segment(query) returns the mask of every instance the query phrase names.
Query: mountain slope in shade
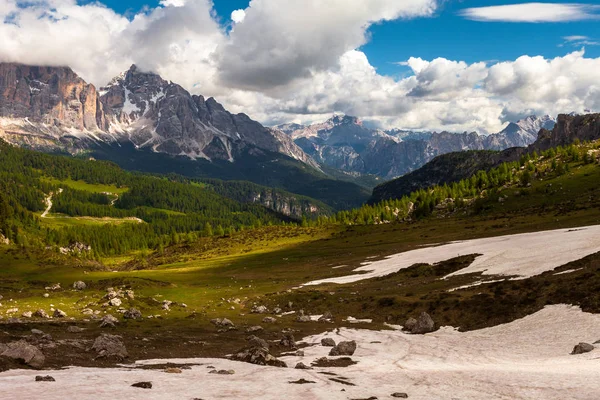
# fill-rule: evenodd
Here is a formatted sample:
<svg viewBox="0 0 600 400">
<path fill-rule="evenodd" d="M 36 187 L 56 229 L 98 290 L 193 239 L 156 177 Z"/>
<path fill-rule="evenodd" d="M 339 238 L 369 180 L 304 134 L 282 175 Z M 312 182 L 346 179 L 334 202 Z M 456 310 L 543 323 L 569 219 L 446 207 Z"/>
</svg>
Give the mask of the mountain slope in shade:
<svg viewBox="0 0 600 400">
<path fill-rule="evenodd" d="M 423 132 L 415 132 L 399 130 L 382 131 L 365 127 L 358 118 L 347 116 L 335 116 L 326 122 L 307 126 L 292 124 L 281 125 L 276 127 L 291 136 L 302 149 L 319 163 L 348 172 L 377 175 L 388 179 L 403 175 L 417 169 L 437 156 L 451 152 L 469 150 L 501 150 L 512 147 L 526 146 L 534 142 L 540 129 L 553 127 L 555 121 L 547 116 L 540 118 L 532 116 L 508 125 L 503 131 L 492 135 L 482 136 L 475 133 Z"/>
</svg>

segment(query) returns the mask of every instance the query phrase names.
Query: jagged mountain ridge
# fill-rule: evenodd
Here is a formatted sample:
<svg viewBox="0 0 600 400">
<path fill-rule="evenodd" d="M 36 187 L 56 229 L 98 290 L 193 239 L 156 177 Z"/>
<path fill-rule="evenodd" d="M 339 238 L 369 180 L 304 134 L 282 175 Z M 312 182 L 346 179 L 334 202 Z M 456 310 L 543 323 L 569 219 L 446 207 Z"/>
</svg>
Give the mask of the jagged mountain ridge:
<svg viewBox="0 0 600 400">
<path fill-rule="evenodd" d="M 469 150 L 501 150 L 512 147 L 526 146 L 534 142 L 537 137 L 537 132 L 542 128 L 552 128 L 554 121 L 550 116 L 541 117 L 531 116 L 515 123 L 511 123 L 500 133 L 484 136 L 475 133 L 423 132 L 415 132 L 399 130 L 384 131 L 365 127 L 358 118 L 349 116 L 335 116 L 326 122 L 307 126 L 296 124 L 281 125 L 276 127 L 289 135 L 304 151 L 320 163 L 348 172 L 377 175 L 388 179 L 403 175 L 417 169 L 437 156 L 451 152 Z"/>
<path fill-rule="evenodd" d="M 384 200 L 400 198 L 416 190 L 447 183 L 456 182 L 469 177 L 480 170 L 489 170 L 505 162 L 517 161 L 523 154 L 543 151 L 554 147 L 572 144 L 577 140 L 582 141 L 591 141 L 600 139 L 600 114 L 577 115 L 573 114 L 560 114 L 551 130 L 545 128 L 543 123 L 535 142 L 525 147 L 515 147 L 500 151 L 474 151 L 450 153 L 437 157 L 419 169 L 401 177 L 382 184 L 375 188 L 369 203 L 376 203 Z"/>
<path fill-rule="evenodd" d="M 285 155 L 318 168 L 317 164 L 286 136 L 279 131 L 265 127 L 243 114 L 230 114 L 213 98 L 206 99 L 202 96 L 192 95 L 177 84 L 165 81 L 158 75 L 141 71 L 134 65 L 126 72 L 113 79 L 110 84 L 98 91 L 67 67 L 34 67 L 3 62 L 0 66 L 0 136 L 12 144 L 21 145 L 40 150 L 59 150 L 74 153 L 93 146 L 97 142 L 110 143 L 131 142 L 138 148 L 176 156 L 181 155 L 196 159 L 235 161 L 235 157 L 245 151 L 256 151 L 265 150 Z"/>
</svg>

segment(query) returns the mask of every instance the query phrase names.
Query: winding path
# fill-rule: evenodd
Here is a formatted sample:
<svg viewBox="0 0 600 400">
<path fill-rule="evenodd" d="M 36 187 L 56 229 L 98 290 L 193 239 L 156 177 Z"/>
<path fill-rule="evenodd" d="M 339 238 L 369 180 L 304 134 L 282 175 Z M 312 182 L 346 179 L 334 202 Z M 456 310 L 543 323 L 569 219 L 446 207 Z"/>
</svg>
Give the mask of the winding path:
<svg viewBox="0 0 600 400">
<path fill-rule="evenodd" d="M 42 213 L 41 218 L 48 218 L 48 216 L 47 216 L 51 209 L 53 205 L 52 200 L 52 198 L 54 194 L 53 192 L 50 192 L 49 196 L 45 199 L 45 202 L 47 206 L 46 210 Z M 63 188 L 59 188 L 58 192 L 59 194 L 63 192 Z"/>
</svg>

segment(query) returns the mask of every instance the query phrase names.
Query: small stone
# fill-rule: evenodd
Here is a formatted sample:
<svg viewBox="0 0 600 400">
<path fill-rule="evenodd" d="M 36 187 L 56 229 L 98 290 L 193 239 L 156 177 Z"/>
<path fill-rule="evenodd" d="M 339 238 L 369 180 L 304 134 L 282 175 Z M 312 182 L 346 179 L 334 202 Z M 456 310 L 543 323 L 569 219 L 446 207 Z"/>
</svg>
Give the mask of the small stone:
<svg viewBox="0 0 600 400">
<path fill-rule="evenodd" d="M 44 309 L 38 309 L 34 314 L 35 317 L 44 318 L 49 318 L 49 316 Z"/>
<path fill-rule="evenodd" d="M 408 398 L 408 395 L 405 393 L 396 392 L 396 393 L 391 394 L 391 397 L 398 398 Z"/>
<path fill-rule="evenodd" d="M 44 332 L 38 329 L 37 329 L 33 328 L 35 329 L 31 329 L 31 333 L 34 335 L 39 336 L 43 336 L 44 334 Z"/>
<path fill-rule="evenodd" d="M 312 368 L 307 366 L 304 363 L 300 362 L 296 364 L 295 369 L 300 369 L 307 370 Z"/>
<path fill-rule="evenodd" d="M 44 293 L 43 296 L 45 298 L 49 298 L 50 294 L 49 296 L 49 293 Z"/>
<path fill-rule="evenodd" d="M 27 318 L 31 318 L 33 314 L 31 311 L 26 311 L 28 312 L 24 312 L 22 315 L 22 317 Z"/>
<path fill-rule="evenodd" d="M 54 317 L 57 318 L 63 318 L 67 317 L 67 314 L 63 311 L 59 309 L 56 309 L 53 314 Z"/>
<path fill-rule="evenodd" d="M 181 374 L 182 372 L 182 370 L 178 368 L 166 368 L 164 372 L 166 373 L 177 374 Z"/>
<path fill-rule="evenodd" d="M 333 317 L 331 313 L 332 312 L 327 311 L 326 313 L 321 316 L 318 320 L 320 322 L 331 322 L 333 321 Z"/>
<path fill-rule="evenodd" d="M 325 347 L 335 347 L 336 345 L 335 341 L 331 338 L 323 338 L 321 341 L 321 345 Z"/>
<path fill-rule="evenodd" d="M 80 291 L 84 290 L 88 287 L 87 286 L 84 281 L 77 281 L 73 283 L 73 289 Z"/>
<path fill-rule="evenodd" d="M 311 320 L 310 316 L 304 315 L 299 315 L 296 319 L 297 323 L 298 322 L 304 323 L 311 322 Z"/>
<path fill-rule="evenodd" d="M 146 389 L 151 389 L 152 387 L 152 383 L 150 382 L 140 382 L 130 385 L 133 387 L 141 388 Z"/>
<path fill-rule="evenodd" d="M 55 382 L 55 380 L 52 376 L 46 375 L 48 376 L 36 376 L 35 379 L 36 382 Z"/>
<path fill-rule="evenodd" d="M 78 327 L 73 325 L 72 325 L 68 327 L 67 330 L 70 333 L 80 333 L 84 331 L 86 329 Z"/>
<path fill-rule="evenodd" d="M 278 320 L 276 318 L 272 317 L 266 317 L 261 321 L 264 323 L 274 323 Z"/>
<path fill-rule="evenodd" d="M 251 309 L 251 313 L 258 314 L 263 314 L 268 313 L 268 310 L 266 306 L 260 305 L 262 306 L 255 306 Z"/>
<path fill-rule="evenodd" d="M 295 356 L 300 357 L 304 357 L 305 355 L 304 351 L 300 350 L 298 350 L 297 352 L 296 350 Z"/>
</svg>

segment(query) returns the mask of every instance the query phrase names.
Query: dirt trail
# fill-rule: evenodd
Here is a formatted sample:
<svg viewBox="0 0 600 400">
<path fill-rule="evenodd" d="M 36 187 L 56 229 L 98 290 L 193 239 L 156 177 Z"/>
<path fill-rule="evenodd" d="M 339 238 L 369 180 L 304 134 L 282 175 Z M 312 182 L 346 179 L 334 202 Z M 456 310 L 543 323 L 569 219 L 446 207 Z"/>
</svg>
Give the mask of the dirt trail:
<svg viewBox="0 0 600 400">
<path fill-rule="evenodd" d="M 53 205 L 52 200 L 52 198 L 54 194 L 53 192 L 50 192 L 49 196 L 45 199 L 45 202 L 47 206 L 46 210 L 42 213 L 41 218 L 48 218 L 47 214 L 49 213 Z M 59 194 L 63 192 L 63 188 L 59 188 L 58 193 Z"/>
</svg>

